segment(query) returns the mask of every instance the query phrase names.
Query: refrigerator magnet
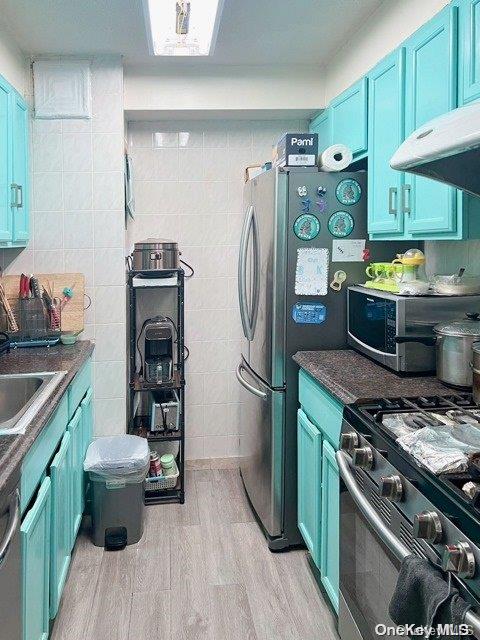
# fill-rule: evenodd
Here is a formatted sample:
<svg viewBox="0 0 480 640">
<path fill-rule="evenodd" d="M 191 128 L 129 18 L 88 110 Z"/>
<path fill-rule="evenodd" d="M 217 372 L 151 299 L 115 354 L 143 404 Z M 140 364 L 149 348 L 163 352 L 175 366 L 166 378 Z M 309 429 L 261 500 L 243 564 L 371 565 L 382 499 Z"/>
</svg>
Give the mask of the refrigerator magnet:
<svg viewBox="0 0 480 640">
<path fill-rule="evenodd" d="M 327 295 L 328 289 L 329 250 L 324 248 L 299 248 L 297 251 L 297 257 L 295 279 L 295 295 L 318 295 L 323 296 Z"/>
<path fill-rule="evenodd" d="M 309 241 L 314 239 L 320 233 L 320 222 L 313 214 L 305 213 L 297 218 L 294 223 L 294 233 L 300 240 Z"/>
<path fill-rule="evenodd" d="M 349 236 L 352 232 L 355 224 L 354 219 L 350 213 L 343 211 L 337 211 L 331 215 L 328 221 L 328 229 L 332 236 L 340 238 Z"/>
<path fill-rule="evenodd" d="M 292 308 L 292 318 L 296 324 L 322 324 L 327 319 L 327 310 L 326 306 L 320 303 L 296 303 Z"/>
</svg>

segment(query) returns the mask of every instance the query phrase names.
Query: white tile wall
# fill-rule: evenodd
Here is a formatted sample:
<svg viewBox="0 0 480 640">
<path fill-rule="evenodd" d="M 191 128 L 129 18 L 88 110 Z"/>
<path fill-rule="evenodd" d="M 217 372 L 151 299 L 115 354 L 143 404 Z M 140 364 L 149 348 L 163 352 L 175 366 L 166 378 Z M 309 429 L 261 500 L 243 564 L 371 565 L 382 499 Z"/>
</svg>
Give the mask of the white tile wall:
<svg viewBox="0 0 480 640">
<path fill-rule="evenodd" d="M 461 267 L 466 267 L 468 273 L 472 275 L 480 275 L 480 240 L 471 240 L 469 241 L 431 241 L 425 242 L 426 268 L 428 275 L 453 273 L 458 271 Z"/>
<path fill-rule="evenodd" d="M 187 445 L 186 454 L 189 459 L 234 456 L 238 455 L 239 412 L 239 388 L 234 372 L 238 362 L 242 334 L 237 309 L 237 288 L 236 282 L 237 254 L 243 217 L 242 198 L 244 170 L 246 166 L 270 160 L 272 146 L 284 131 L 305 130 L 306 123 L 295 120 L 279 121 L 218 121 L 192 122 L 166 121 L 151 123 L 131 122 L 128 126 L 128 141 L 134 164 L 136 208 L 136 219 L 129 227 L 127 234 L 128 248 L 135 242 L 152 236 L 176 239 L 180 244 L 183 257 L 195 267 L 196 276 L 186 283 L 186 342 L 190 350 L 190 357 L 187 363 Z"/>
<path fill-rule="evenodd" d="M 92 61 L 93 118 L 89 120 L 32 120 L 32 164 L 33 180 L 32 239 L 25 251 L 3 251 L 3 260 L 7 273 L 31 272 L 76 271 L 85 273 L 87 292 L 92 299 L 92 306 L 86 313 L 86 330 L 84 335 L 95 339 L 94 363 L 96 424 L 96 436 L 125 433 L 125 326 L 123 160 L 124 131 L 123 116 L 123 72 L 120 58 L 100 57 Z"/>
</svg>

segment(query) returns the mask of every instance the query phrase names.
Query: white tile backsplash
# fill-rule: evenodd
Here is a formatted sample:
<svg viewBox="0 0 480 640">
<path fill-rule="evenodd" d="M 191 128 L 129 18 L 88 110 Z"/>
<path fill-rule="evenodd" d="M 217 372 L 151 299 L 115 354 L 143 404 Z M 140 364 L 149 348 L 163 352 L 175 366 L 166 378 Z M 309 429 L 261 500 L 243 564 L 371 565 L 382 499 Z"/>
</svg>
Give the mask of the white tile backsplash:
<svg viewBox="0 0 480 640">
<path fill-rule="evenodd" d="M 92 299 L 92 306 L 85 313 L 86 325 L 82 337 L 95 339 L 95 385 L 96 435 L 111 435 L 125 433 L 125 406 L 126 318 L 124 266 L 124 212 L 123 159 L 124 137 L 123 102 L 123 71 L 120 57 L 105 56 L 92 59 L 92 90 L 93 120 L 33 120 L 31 129 L 33 158 L 32 239 L 26 251 L 3 251 L 6 273 L 81 272 L 86 276 L 86 292 Z"/>
<path fill-rule="evenodd" d="M 186 364 L 187 376 L 186 401 L 186 454 L 189 458 L 238 456 L 240 420 L 240 387 L 234 375 L 241 349 L 242 330 L 237 305 L 237 255 L 243 219 L 243 191 L 245 166 L 271 160 L 271 147 L 284 131 L 304 130 L 307 123 L 294 120 L 275 123 L 256 121 L 230 121 L 226 120 L 185 122 L 170 120 L 155 123 L 141 122 L 129 123 L 127 137 L 134 164 L 136 216 L 127 233 L 127 245 L 150 236 L 176 239 L 180 244 L 183 258 L 195 267 L 195 277 L 187 281 L 185 297 L 186 341 L 190 354 Z M 96 319 L 97 325 L 108 311 L 108 305 L 97 297 Z"/>
</svg>

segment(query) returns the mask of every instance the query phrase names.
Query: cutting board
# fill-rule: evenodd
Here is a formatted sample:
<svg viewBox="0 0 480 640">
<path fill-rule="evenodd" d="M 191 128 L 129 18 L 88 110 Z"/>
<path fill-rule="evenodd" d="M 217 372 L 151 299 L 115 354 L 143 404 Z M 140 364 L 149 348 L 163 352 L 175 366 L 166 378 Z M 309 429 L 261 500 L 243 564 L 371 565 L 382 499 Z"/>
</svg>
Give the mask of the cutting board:
<svg viewBox="0 0 480 640">
<path fill-rule="evenodd" d="M 81 273 L 57 273 L 53 274 L 35 274 L 39 281 L 40 285 L 49 291 L 51 286 L 54 297 L 63 298 L 63 288 L 68 287 L 73 288 L 73 297 L 67 302 L 62 311 L 61 320 L 61 326 L 62 332 L 70 331 L 75 332 L 79 332 L 83 331 L 84 327 L 85 306 L 88 306 L 88 300 L 85 296 L 85 276 Z M 0 278 L 0 282 L 3 284 L 7 298 L 11 306 L 13 312 L 18 322 L 18 303 L 20 275 L 8 275 Z M 5 323 L 5 317 L 2 312 L 2 319 Z M 4 330 L 6 325 L 4 324 L 1 330 Z"/>
</svg>

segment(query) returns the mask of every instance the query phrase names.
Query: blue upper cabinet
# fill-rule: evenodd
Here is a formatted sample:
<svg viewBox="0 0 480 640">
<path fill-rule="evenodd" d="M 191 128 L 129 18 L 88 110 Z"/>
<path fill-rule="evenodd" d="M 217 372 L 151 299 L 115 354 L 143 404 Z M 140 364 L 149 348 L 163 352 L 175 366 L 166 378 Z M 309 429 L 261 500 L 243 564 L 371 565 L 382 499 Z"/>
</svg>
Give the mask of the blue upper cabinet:
<svg viewBox="0 0 480 640">
<path fill-rule="evenodd" d="M 459 14 L 459 43 L 460 43 L 458 64 L 459 74 L 459 104 L 462 105 L 480 98 L 480 0 L 458 0 Z"/>
<path fill-rule="evenodd" d="M 457 7 L 449 6 L 444 9 L 406 41 L 406 87 L 405 120 L 407 136 L 429 120 L 457 107 Z M 406 218 L 406 226 L 412 236 L 453 233 L 457 231 L 457 197 L 455 189 L 427 178 L 407 174 L 402 191 L 401 206 Z"/>
<path fill-rule="evenodd" d="M 370 234 L 404 234 L 404 217 L 400 209 L 400 205 L 404 182 L 404 174 L 390 168 L 389 161 L 395 151 L 404 139 L 405 61 L 405 50 L 403 46 L 378 64 L 368 75 L 368 93 L 369 97 L 368 126 L 369 169 L 368 174 L 368 228 Z"/>
<path fill-rule="evenodd" d="M 12 150 L 11 109 L 11 88 L 0 75 L 0 244 L 12 240 L 11 194 L 12 170 L 11 160 Z"/>
<path fill-rule="evenodd" d="M 344 144 L 350 148 L 353 154 L 356 159 L 366 154 L 368 142 L 367 129 L 367 103 L 368 89 L 367 78 L 362 78 L 332 101 L 329 107 L 331 122 L 331 136 L 332 144 Z"/>
<path fill-rule="evenodd" d="M 27 105 L 15 90 L 5 79 L 0 76 L 0 247 L 17 247 L 26 246 L 29 238 L 29 187 L 28 154 L 29 145 L 28 134 L 28 120 L 29 114 Z"/>
<path fill-rule="evenodd" d="M 12 206 L 13 234 L 12 241 L 14 245 L 19 246 L 25 245 L 29 238 L 29 221 L 28 152 L 29 147 L 28 130 L 28 108 L 24 100 L 17 94 L 13 93 L 12 118 L 12 163 L 13 167 L 12 176 Z"/>
<path fill-rule="evenodd" d="M 331 119 L 330 110 L 327 108 L 310 122 L 310 132 L 317 133 L 318 135 L 319 153 L 321 153 L 332 144 Z"/>
</svg>

